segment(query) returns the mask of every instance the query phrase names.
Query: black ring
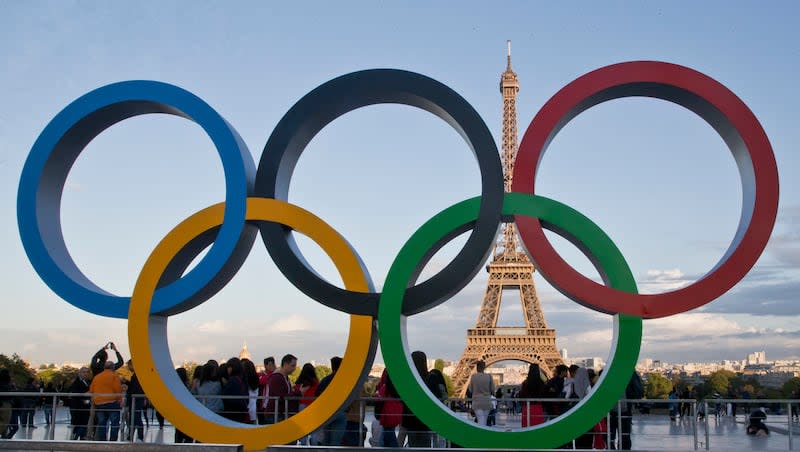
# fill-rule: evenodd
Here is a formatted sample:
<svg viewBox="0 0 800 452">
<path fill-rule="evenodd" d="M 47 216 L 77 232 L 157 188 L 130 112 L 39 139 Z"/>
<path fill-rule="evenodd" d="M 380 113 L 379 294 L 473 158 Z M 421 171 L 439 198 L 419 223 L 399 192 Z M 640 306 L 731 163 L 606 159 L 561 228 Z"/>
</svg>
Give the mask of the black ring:
<svg viewBox="0 0 800 452">
<path fill-rule="evenodd" d="M 307 145 L 319 131 L 336 118 L 358 108 L 375 104 L 394 103 L 417 107 L 432 113 L 450 124 L 466 140 L 478 163 L 481 176 L 481 202 L 477 221 L 465 245 L 447 266 L 428 280 L 407 290 L 403 314 L 411 315 L 427 310 L 461 290 L 479 271 L 492 249 L 500 224 L 504 190 L 502 166 L 496 144 L 485 122 L 465 99 L 444 84 L 417 73 L 392 69 L 376 69 L 350 73 L 328 81 L 301 98 L 283 117 L 272 133 L 261 156 L 257 172 L 254 195 L 287 201 L 289 184 L 296 164 Z M 296 245 L 289 229 L 273 223 L 259 222 L 259 228 L 266 248 L 279 269 L 299 290 L 320 303 L 349 314 L 377 316 L 378 293 L 361 293 L 344 290 L 322 279 L 306 262 Z M 417 268 L 417 275 L 437 250 L 433 249 Z"/>
</svg>

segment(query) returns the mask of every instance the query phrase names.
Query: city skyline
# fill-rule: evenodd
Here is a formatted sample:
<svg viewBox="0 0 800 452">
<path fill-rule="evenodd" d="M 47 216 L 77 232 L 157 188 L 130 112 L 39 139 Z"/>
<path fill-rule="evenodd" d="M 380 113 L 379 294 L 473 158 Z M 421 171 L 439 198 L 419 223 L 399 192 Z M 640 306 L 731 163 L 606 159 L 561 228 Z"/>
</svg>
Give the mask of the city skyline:
<svg viewBox="0 0 800 452">
<path fill-rule="evenodd" d="M 0 110 L 0 209 L 2 213 L 0 283 L 4 289 L 0 353 L 16 353 L 37 362 L 88 360 L 101 345 L 114 340 L 128 359 L 127 321 L 97 317 L 74 308 L 52 293 L 33 270 L 22 248 L 15 219 L 18 178 L 30 147 L 47 122 L 74 99 L 97 87 L 120 80 L 155 79 L 179 85 L 204 99 L 238 129 L 256 161 L 273 127 L 298 99 L 332 77 L 362 69 L 390 66 L 422 73 L 449 85 L 475 107 L 499 145 L 502 102 L 496 83 L 505 66 L 506 39 L 514 41 L 514 69 L 521 81 L 518 105 L 520 139 L 535 113 L 561 87 L 588 71 L 613 63 L 643 59 L 668 61 L 697 69 L 723 83 L 746 102 L 765 128 L 776 154 L 781 186 L 778 224 L 761 260 L 740 284 L 718 300 L 692 312 L 644 323 L 643 356 L 711 362 L 762 350 L 775 359 L 800 357 L 797 298 L 800 288 L 800 158 L 794 148 L 800 137 L 794 124 L 800 99 L 793 80 L 800 64 L 800 35 L 792 21 L 800 7 L 792 1 L 767 7 L 719 2 L 687 7 L 679 5 L 534 5 L 512 2 L 513 16 L 478 2 L 451 6 L 321 5 L 306 13 L 285 5 L 138 5 L 103 5 L 88 10 L 79 3 L 46 4 L 8 4 L 0 7 L 0 52 L 7 57 L 7 69 L 0 76 L 4 105 Z M 714 130 L 683 108 L 649 99 L 628 99 L 600 105 L 578 116 L 555 138 L 542 167 L 537 190 L 584 213 L 608 233 L 629 261 L 642 293 L 664 292 L 694 282 L 715 266 L 734 234 L 741 204 L 741 186 L 733 159 Z M 374 106 L 352 112 L 321 131 L 300 160 L 289 192 L 290 201 L 315 213 L 343 234 L 362 255 L 378 289 L 397 251 L 416 228 L 440 210 L 479 192 L 478 169 L 459 135 L 438 119 L 410 107 Z M 109 292 L 129 295 L 146 256 L 167 231 L 190 214 L 225 197 L 221 166 L 208 139 L 196 126 L 180 118 L 151 115 L 124 121 L 97 137 L 74 164 L 61 205 L 65 242 L 82 271 Z M 170 320 L 170 350 L 175 359 L 196 361 L 236 355 L 245 339 L 255 359 L 289 353 L 322 363 L 344 351 L 347 317 L 310 300 L 283 278 L 258 239 L 243 269 L 216 298 Z M 474 325 L 487 279 L 482 271 L 467 287 L 441 306 L 408 319 L 409 347 L 425 350 L 429 357 L 457 359 L 464 347 L 464 331 Z M 534 277 L 547 321 L 558 333 L 558 346 L 577 356 L 607 357 L 611 339 L 611 318 L 575 304 L 549 286 L 537 272 Z M 309 241 L 297 242 L 318 273 L 338 283 L 333 267 Z M 598 276 L 587 260 L 563 241 L 553 239 L 560 254 L 588 277 Z M 462 236 L 435 255 L 422 277 L 447 264 L 464 240 Z M 508 297 L 500 310 L 500 324 L 518 325 L 522 312 Z"/>
</svg>

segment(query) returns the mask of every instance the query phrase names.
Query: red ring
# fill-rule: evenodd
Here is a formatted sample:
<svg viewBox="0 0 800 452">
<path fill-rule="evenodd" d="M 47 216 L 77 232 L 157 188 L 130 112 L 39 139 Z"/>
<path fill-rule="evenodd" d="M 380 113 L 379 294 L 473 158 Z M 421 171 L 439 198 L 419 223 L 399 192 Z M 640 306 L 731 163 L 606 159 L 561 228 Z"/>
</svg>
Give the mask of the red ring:
<svg viewBox="0 0 800 452">
<path fill-rule="evenodd" d="M 693 284 L 674 291 L 658 294 L 632 294 L 612 289 L 597 283 L 579 273 L 563 260 L 548 241 L 538 220 L 522 216 L 514 216 L 522 241 L 541 272 L 552 285 L 576 302 L 595 310 L 611 314 L 622 313 L 648 318 L 660 318 L 694 309 L 716 299 L 742 279 L 759 258 L 771 234 L 777 214 L 779 186 L 777 168 L 771 145 L 761 125 L 749 108 L 733 93 L 723 85 L 708 76 L 686 67 L 662 62 L 638 61 L 610 65 L 585 74 L 564 87 L 545 104 L 528 127 L 521 141 L 514 166 L 512 192 L 535 193 L 535 180 L 538 167 L 550 141 L 566 123 L 586 109 L 608 100 L 636 96 L 655 97 L 681 105 L 693 111 L 713 126 L 726 142 L 737 162 L 742 180 L 743 203 L 739 229 L 729 249 L 714 269 Z"/>
</svg>

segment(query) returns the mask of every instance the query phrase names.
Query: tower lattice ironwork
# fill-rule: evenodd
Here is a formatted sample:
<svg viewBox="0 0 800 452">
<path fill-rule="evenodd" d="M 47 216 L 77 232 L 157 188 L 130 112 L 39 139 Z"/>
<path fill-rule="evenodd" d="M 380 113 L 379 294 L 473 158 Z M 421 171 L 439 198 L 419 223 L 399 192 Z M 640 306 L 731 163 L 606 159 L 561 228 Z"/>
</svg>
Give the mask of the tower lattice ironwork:
<svg viewBox="0 0 800 452">
<path fill-rule="evenodd" d="M 454 373 L 452 379 L 456 394 L 464 395 L 469 378 L 477 360 L 484 360 L 487 366 L 506 360 L 517 360 L 530 363 L 537 363 L 549 374 L 556 365 L 564 363 L 556 347 L 556 330 L 547 326 L 533 279 L 534 265 L 519 245 L 516 228 L 513 223 L 506 223 L 493 251 L 492 259 L 487 268 L 489 279 L 475 327 L 467 330 L 467 344 Z M 500 89 L 503 97 L 502 152 L 505 191 L 510 193 L 514 162 L 517 150 L 517 130 L 516 97 L 519 90 L 519 82 L 516 74 L 511 67 L 511 44 L 509 40 L 506 70 L 501 74 Z M 519 294 L 526 326 L 519 327 L 498 327 L 497 323 L 504 290 L 516 290 Z"/>
</svg>

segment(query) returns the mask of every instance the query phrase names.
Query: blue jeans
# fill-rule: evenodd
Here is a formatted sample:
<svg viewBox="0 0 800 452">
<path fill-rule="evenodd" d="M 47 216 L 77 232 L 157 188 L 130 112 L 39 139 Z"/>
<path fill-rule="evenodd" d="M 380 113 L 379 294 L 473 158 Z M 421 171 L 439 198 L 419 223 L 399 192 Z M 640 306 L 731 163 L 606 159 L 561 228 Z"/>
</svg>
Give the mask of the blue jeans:
<svg viewBox="0 0 800 452">
<path fill-rule="evenodd" d="M 52 404 L 44 404 L 43 407 L 43 413 L 45 418 L 46 424 L 47 425 L 51 425 L 52 409 L 53 408 Z"/>
<path fill-rule="evenodd" d="M 133 427 L 129 429 L 128 440 L 133 442 L 134 432 L 135 432 L 137 438 L 142 442 L 144 438 L 143 431 L 143 410 L 139 408 L 134 407 L 132 414 L 133 417 L 132 422 Z"/>
<path fill-rule="evenodd" d="M 347 424 L 347 419 L 345 413 L 338 413 L 329 423 L 325 428 L 325 446 L 342 446 L 342 438 L 344 435 Z"/>
<path fill-rule="evenodd" d="M 120 418 L 120 403 L 118 402 L 105 403 L 107 404 L 96 405 L 95 409 L 97 420 L 96 441 L 109 441 L 116 442 L 118 438 Z M 110 434 L 107 439 L 107 424 L 110 423 Z"/>
<path fill-rule="evenodd" d="M 382 438 L 383 442 L 383 447 L 399 447 L 396 434 L 395 433 L 395 428 L 384 427 Z"/>
</svg>

